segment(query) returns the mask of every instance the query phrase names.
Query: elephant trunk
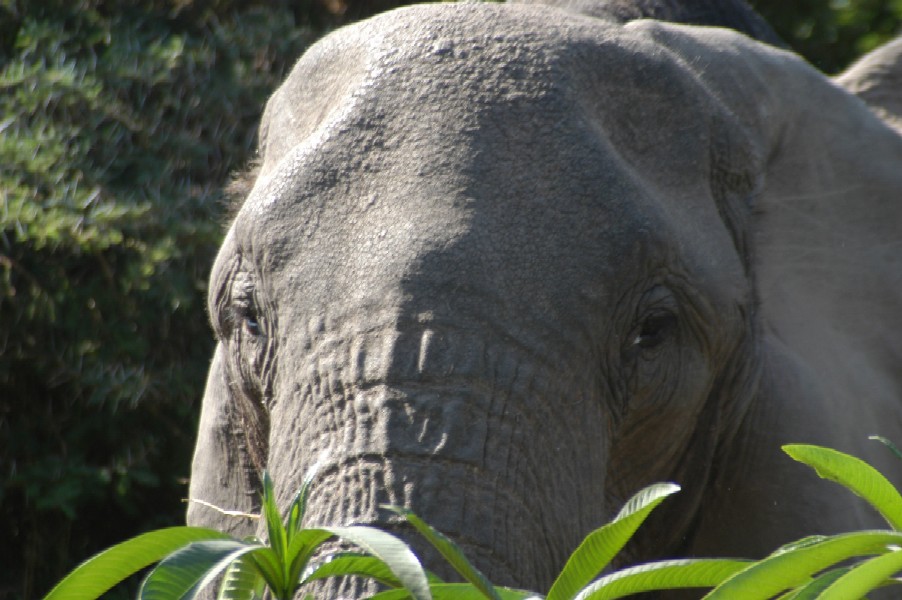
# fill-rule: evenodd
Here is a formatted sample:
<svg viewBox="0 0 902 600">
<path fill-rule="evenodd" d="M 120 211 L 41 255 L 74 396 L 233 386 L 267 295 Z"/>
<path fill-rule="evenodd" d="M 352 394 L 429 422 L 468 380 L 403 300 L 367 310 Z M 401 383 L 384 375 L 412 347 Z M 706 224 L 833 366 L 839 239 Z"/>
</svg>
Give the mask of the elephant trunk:
<svg viewBox="0 0 902 600">
<path fill-rule="evenodd" d="M 604 462 L 602 452 L 588 453 L 589 443 L 572 443 L 586 431 L 585 420 L 598 415 L 600 402 L 586 393 L 588 386 L 573 389 L 573 377 L 554 371 L 516 346 L 493 347 L 467 338 L 473 335 L 427 330 L 408 337 L 396 336 L 387 355 L 390 364 L 375 378 L 367 375 L 366 356 L 352 340 L 346 348 L 333 348 L 330 355 L 352 356 L 351 367 L 336 368 L 336 362 L 320 355 L 292 396 L 279 400 L 273 413 L 273 427 L 281 431 L 271 436 L 270 469 L 276 482 L 286 482 L 279 495 L 285 505 L 304 471 L 316 460 L 321 461 L 308 504 L 307 525 L 371 524 L 397 531 L 411 542 L 427 568 L 447 576 L 451 569 L 392 513 L 379 507 L 388 504 L 408 507 L 433 526 L 457 541 L 467 555 L 495 584 L 545 589 L 584 533 L 604 520 Z M 361 590 L 331 587 L 327 597 L 357 597 Z M 416 348 L 405 355 L 404 348 L 414 340 Z M 594 431 L 593 447 L 605 432 Z"/>
</svg>

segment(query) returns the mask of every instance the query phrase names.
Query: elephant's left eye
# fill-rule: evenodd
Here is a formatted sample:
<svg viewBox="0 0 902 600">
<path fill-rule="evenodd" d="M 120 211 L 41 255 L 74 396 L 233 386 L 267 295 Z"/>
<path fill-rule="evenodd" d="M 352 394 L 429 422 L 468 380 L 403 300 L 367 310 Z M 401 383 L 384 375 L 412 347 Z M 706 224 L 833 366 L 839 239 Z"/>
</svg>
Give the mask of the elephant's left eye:
<svg viewBox="0 0 902 600">
<path fill-rule="evenodd" d="M 677 319 L 676 315 L 668 311 L 652 314 L 644 319 L 632 343 L 640 349 L 647 350 L 655 348 L 665 341 L 673 332 L 677 326 Z"/>
</svg>

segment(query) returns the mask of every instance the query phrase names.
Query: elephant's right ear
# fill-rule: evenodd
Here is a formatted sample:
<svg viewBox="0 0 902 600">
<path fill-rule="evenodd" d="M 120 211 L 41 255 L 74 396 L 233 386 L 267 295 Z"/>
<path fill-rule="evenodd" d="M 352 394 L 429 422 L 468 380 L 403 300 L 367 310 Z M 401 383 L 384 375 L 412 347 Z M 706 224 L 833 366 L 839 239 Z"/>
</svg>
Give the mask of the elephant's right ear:
<svg viewBox="0 0 902 600">
<path fill-rule="evenodd" d="M 893 395 L 902 385 L 899 367 L 902 353 L 902 136 L 875 115 L 865 104 L 793 54 L 771 48 L 726 31 L 647 23 L 628 25 L 644 30 L 659 44 L 669 48 L 741 127 L 760 160 L 754 167 L 755 193 L 748 201 L 747 231 L 758 331 L 788 348 L 803 371 L 812 374 L 820 394 L 845 401 L 899 402 Z"/>
<path fill-rule="evenodd" d="M 881 118 L 902 135 L 902 36 L 864 56 L 843 73 L 835 78 L 836 83 L 860 98 Z"/>
<path fill-rule="evenodd" d="M 246 513 L 258 513 L 261 484 L 257 470 L 247 451 L 242 433 L 241 417 L 232 399 L 224 362 L 224 349 L 221 342 L 217 347 L 209 370 L 191 472 L 187 520 L 190 525 L 213 527 L 230 533 L 241 539 L 256 532 L 256 523 L 248 518 L 226 516 L 215 508 Z"/>
</svg>

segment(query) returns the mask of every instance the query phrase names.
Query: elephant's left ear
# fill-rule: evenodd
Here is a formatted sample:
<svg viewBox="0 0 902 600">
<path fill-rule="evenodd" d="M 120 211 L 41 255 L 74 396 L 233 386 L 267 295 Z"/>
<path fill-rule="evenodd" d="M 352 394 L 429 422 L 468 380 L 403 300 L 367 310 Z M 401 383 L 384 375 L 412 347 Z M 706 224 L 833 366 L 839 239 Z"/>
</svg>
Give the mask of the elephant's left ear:
<svg viewBox="0 0 902 600">
<path fill-rule="evenodd" d="M 835 78 L 836 83 L 860 98 L 881 118 L 902 135 L 902 36 L 865 55 L 844 72 Z"/>
<path fill-rule="evenodd" d="M 680 68 L 688 70 L 752 146 L 754 193 L 748 200 L 747 233 L 753 286 L 761 330 L 777 336 L 818 373 L 830 373 L 853 364 L 896 365 L 902 351 L 902 233 L 902 137 L 864 103 L 794 54 L 760 44 L 726 30 L 688 27 L 650 22 L 637 22 L 626 26 L 652 38 L 659 48 L 672 54 Z M 851 374 L 846 379 L 863 378 L 895 378 L 887 373 Z M 897 55 L 902 49 L 897 41 L 887 52 Z"/>
</svg>

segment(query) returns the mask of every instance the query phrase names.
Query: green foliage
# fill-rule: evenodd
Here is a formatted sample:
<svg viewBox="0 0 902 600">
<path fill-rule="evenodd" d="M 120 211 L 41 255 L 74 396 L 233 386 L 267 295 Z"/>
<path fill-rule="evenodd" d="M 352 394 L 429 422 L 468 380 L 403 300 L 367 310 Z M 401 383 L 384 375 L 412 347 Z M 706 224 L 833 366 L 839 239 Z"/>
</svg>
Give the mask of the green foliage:
<svg viewBox="0 0 902 600">
<path fill-rule="evenodd" d="M 391 589 L 374 594 L 373 600 L 541 600 L 535 592 L 495 586 L 470 563 L 456 544 L 407 509 L 387 506 L 421 533 L 463 578 L 465 583 L 447 583 L 426 573 L 408 546 L 390 534 L 366 526 L 302 528 L 309 487 L 317 469 L 313 467 L 289 507 L 285 523 L 279 514 L 270 478 L 265 473 L 262 514 L 268 535 L 268 546 L 254 540 L 225 539 L 223 533 L 184 526 L 150 533 L 118 545 L 87 561 L 56 586 L 45 600 L 60 600 L 73 596 L 91 600 L 140 568 L 162 559 L 141 585 L 139 600 L 165 600 L 193 597 L 224 572 L 219 597 L 228 600 L 250 600 L 261 597 L 265 586 L 280 600 L 291 599 L 302 585 L 322 578 L 353 575 L 370 578 Z M 771 598 L 837 600 L 860 598 L 878 587 L 902 582 L 891 577 L 902 571 L 902 533 L 898 527 L 902 498 L 880 473 L 859 459 L 830 449 L 806 445 L 790 445 L 783 448 L 792 457 L 814 468 L 821 476 L 841 484 L 867 500 L 895 529 L 809 537 L 785 546 L 758 562 L 727 559 L 670 560 L 637 565 L 598 577 L 656 506 L 680 488 L 673 484 L 657 484 L 645 488 L 631 498 L 611 522 L 590 533 L 570 557 L 545 598 L 549 600 L 609 600 L 646 592 L 685 588 L 713 588 L 705 599 L 764 600 Z M 339 554 L 311 565 L 316 549 L 335 535 L 362 548 L 366 554 Z"/>
<path fill-rule="evenodd" d="M 864 499 L 887 520 L 893 529 L 882 531 L 861 531 L 828 536 L 813 536 L 780 548 L 769 556 L 734 574 L 704 598 L 712 600 L 728 599 L 763 600 L 782 594 L 780 598 L 835 600 L 848 600 L 858 598 L 879 587 L 902 583 L 892 576 L 902 571 L 902 533 L 899 526 L 902 522 L 902 497 L 876 469 L 859 459 L 831 449 L 808 445 L 788 445 L 783 448 L 791 457 L 813 468 L 822 477 L 841 484 Z M 887 440 L 877 438 L 897 453 L 897 449 Z M 867 557 L 850 565 L 849 560 Z"/>
<path fill-rule="evenodd" d="M 407 510 L 391 506 L 431 542 L 465 580 L 465 584 L 450 584 L 426 574 L 417 558 L 403 541 L 385 532 L 367 526 L 303 528 L 302 523 L 315 466 L 306 476 L 283 521 L 276 504 L 272 480 L 264 473 L 262 515 L 268 536 L 267 545 L 253 539 L 241 541 L 212 530 L 190 527 L 177 527 L 151 532 L 117 545 L 86 561 L 58 584 L 44 600 L 62 600 L 73 597 L 92 600 L 126 578 L 154 562 L 160 561 L 144 580 L 137 597 L 141 600 L 168 600 L 194 597 L 223 574 L 218 598 L 230 600 L 250 600 L 261 596 L 265 588 L 280 600 L 291 599 L 302 585 L 325 578 L 350 575 L 370 578 L 392 589 L 373 596 L 377 599 L 439 600 L 445 598 L 463 599 L 514 600 L 539 599 L 533 592 L 493 586 L 466 558 L 456 544 Z M 613 521 L 590 534 L 571 556 L 547 598 L 552 599 L 616 598 L 629 593 L 673 587 L 673 573 L 682 569 L 692 573 L 680 581 L 713 585 L 737 570 L 737 561 L 672 561 L 655 568 L 616 573 L 587 587 L 659 503 L 680 488 L 671 484 L 658 484 L 642 490 L 628 502 Z M 315 552 L 331 537 L 339 537 L 365 550 L 364 554 L 342 553 L 312 565 Z"/>
<path fill-rule="evenodd" d="M 548 592 L 548 600 L 570 600 L 597 575 L 626 543 L 652 510 L 668 496 L 678 491 L 679 487 L 672 484 L 659 484 L 646 488 L 631 498 L 612 522 L 589 534 L 567 561 L 563 570 Z"/>
<path fill-rule="evenodd" d="M 642 490 L 632 497 L 611 522 L 590 533 L 570 557 L 548 593 L 547 600 L 594 600 L 619 598 L 643 592 L 683 588 L 714 587 L 749 565 L 748 561 L 724 559 L 709 559 L 656 562 L 620 570 L 599 578 L 595 579 L 629 540 L 651 511 L 670 495 L 678 491 L 679 487 L 673 484 L 655 484 Z M 494 586 L 469 562 L 454 542 L 435 530 L 410 511 L 395 506 L 390 509 L 406 518 L 446 559 L 465 580 L 465 584 L 448 584 L 434 581 L 429 587 L 433 598 L 488 600 L 537 600 L 543 597 L 534 592 Z M 373 600 L 406 600 L 411 597 L 402 590 L 392 590 L 374 595 Z"/>
<path fill-rule="evenodd" d="M 248 600 L 261 596 L 265 585 L 278 600 L 290 600 L 302 584 L 328 577 L 351 575 L 371 577 L 386 585 L 404 588 L 413 600 L 431 600 L 428 579 L 418 560 L 401 540 L 383 531 L 363 526 L 304 529 L 302 525 L 309 485 L 315 470 L 311 469 L 291 503 L 286 520 L 281 519 L 268 473 L 264 475 L 262 513 L 268 535 L 268 545 L 253 539 L 241 541 L 212 530 L 193 527 L 176 527 L 147 533 L 113 547 L 86 561 L 55 586 L 44 600 L 65 600 L 76 597 L 82 600 L 93 600 L 116 584 L 152 563 L 160 561 L 144 580 L 138 593 L 139 600 L 168 600 L 193 598 L 223 574 L 218 598 L 230 600 Z M 345 555 L 312 569 L 307 568 L 314 554 L 324 542 L 336 536 L 364 548 L 368 555 Z"/>
<path fill-rule="evenodd" d="M 206 275 L 220 240 L 222 186 L 253 150 L 253 132 L 265 99 L 310 37 L 292 27 L 284 9 L 264 9 L 241 3 L 198 6 L 163 2 L 0 1 L 0 355 L 0 536 L 9 551 L 0 569 L 0 597 L 32 598 L 73 563 L 73 558 L 91 553 L 126 533 L 181 520 L 198 405 L 213 343 L 204 314 Z"/>
<path fill-rule="evenodd" d="M 220 540 L 226 538 L 225 534 L 209 529 L 182 526 L 162 529 L 146 533 L 121 543 L 100 553 L 86 561 L 76 570 L 57 585 L 48 595 L 45 600 L 80 598 L 96 598 L 120 582 L 123 578 L 160 560 L 193 542 L 205 540 Z"/>
<path fill-rule="evenodd" d="M 796 0 L 792 2 L 781 0 L 750 0 L 750 2 L 792 48 L 824 72 L 834 74 L 849 66 L 857 57 L 872 50 L 902 33 L 902 0 Z"/>
</svg>

